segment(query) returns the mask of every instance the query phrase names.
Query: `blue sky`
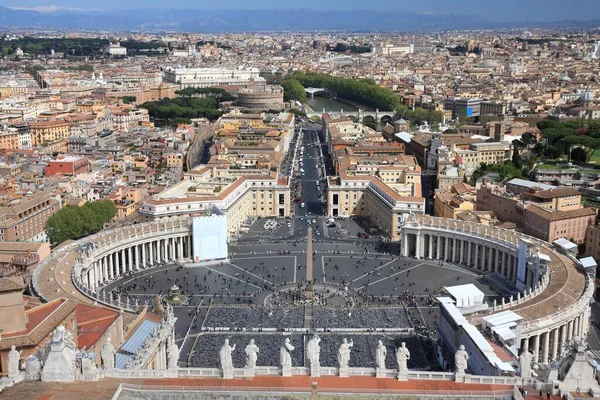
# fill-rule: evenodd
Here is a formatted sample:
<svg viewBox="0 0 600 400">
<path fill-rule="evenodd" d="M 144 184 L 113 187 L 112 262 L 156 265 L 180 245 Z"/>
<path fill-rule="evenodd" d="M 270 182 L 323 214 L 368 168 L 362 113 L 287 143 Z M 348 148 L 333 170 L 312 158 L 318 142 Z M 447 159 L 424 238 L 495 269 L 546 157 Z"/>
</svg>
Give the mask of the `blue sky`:
<svg viewBox="0 0 600 400">
<path fill-rule="evenodd" d="M 0 5 L 30 8 L 42 6 L 72 7 L 89 9 L 158 8 L 231 9 L 307 8 L 317 10 L 329 10 L 344 9 L 348 10 L 361 9 L 381 10 L 392 9 L 397 11 L 430 12 L 441 14 L 472 14 L 494 21 L 550 21 L 566 19 L 600 19 L 600 0 L 579 0 L 575 1 L 553 0 L 502 0 L 498 1 L 482 0 L 326 0 L 172 0 L 56 0 L 1 0 Z"/>
</svg>

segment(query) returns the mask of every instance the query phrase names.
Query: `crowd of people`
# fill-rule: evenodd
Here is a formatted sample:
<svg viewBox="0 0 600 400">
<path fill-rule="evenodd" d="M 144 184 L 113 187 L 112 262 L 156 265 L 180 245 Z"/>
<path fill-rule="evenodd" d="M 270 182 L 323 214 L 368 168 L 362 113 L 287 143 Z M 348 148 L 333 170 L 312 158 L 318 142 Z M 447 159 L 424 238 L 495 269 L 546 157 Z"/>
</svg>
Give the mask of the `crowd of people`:
<svg viewBox="0 0 600 400">
<path fill-rule="evenodd" d="M 375 367 L 375 361 L 377 345 L 379 339 L 388 349 L 385 361 L 386 368 L 392 369 L 397 368 L 397 362 L 395 358 L 395 349 L 405 342 L 412 355 L 408 361 L 408 368 L 415 370 L 429 370 L 435 362 L 434 343 L 414 336 L 329 333 L 320 333 L 320 366 L 325 367 L 338 367 L 338 349 L 344 337 L 353 342 L 349 362 L 349 367 Z M 218 353 L 226 338 L 230 345 L 236 344 L 237 350 L 232 352 L 232 360 L 235 368 L 243 368 L 245 363 L 243 348 L 253 339 L 259 348 L 257 366 L 278 366 L 280 357 L 279 350 L 285 338 L 289 338 L 295 349 L 291 354 L 293 366 L 304 366 L 305 343 L 310 339 L 311 333 L 285 334 L 278 334 L 238 332 L 217 333 L 212 332 L 199 335 L 189 358 L 189 366 L 201 368 L 220 368 Z"/>
</svg>

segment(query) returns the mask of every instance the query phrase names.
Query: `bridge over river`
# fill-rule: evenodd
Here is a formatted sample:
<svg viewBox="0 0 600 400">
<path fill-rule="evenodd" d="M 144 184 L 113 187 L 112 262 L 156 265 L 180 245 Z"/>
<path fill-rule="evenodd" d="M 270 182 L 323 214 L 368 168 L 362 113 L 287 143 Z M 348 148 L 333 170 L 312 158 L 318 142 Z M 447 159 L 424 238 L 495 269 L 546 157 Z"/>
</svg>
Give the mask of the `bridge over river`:
<svg viewBox="0 0 600 400">
<path fill-rule="evenodd" d="M 323 108 L 322 112 L 311 111 L 307 110 L 307 116 L 311 118 L 315 117 L 322 118 L 323 113 L 327 113 L 330 117 L 335 119 L 344 116 L 348 117 L 355 122 L 367 123 L 372 122 L 378 123 L 393 122 L 397 117 L 396 111 L 381 111 L 377 109 L 373 111 L 366 111 L 359 108 L 357 111 L 345 111 L 342 109 L 339 111 L 327 111 Z"/>
</svg>

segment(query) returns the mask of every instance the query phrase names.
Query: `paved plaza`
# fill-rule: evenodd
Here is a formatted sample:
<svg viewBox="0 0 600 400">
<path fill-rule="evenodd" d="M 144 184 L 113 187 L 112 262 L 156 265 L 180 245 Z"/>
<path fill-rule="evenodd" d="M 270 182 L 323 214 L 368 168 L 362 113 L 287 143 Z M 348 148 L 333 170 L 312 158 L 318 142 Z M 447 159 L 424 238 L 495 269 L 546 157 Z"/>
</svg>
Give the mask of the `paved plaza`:
<svg viewBox="0 0 600 400">
<path fill-rule="evenodd" d="M 175 306 L 177 343 L 182 347 L 180 362 L 184 365 L 213 368 L 220 347 L 226 337 L 238 343 L 240 355 L 250 338 L 255 338 L 261 350 L 262 365 L 277 365 L 277 351 L 287 330 L 300 344 L 295 365 L 303 365 L 303 346 L 307 330 L 315 329 L 332 336 L 331 328 L 340 331 L 355 329 L 362 330 L 346 335 L 360 345 L 355 353 L 357 365 L 371 364 L 372 346 L 376 345 L 378 338 L 372 335 L 386 333 L 383 338 L 391 347 L 401 338 L 411 337 L 411 343 L 420 345 L 410 350 L 423 354 L 421 363 L 415 360 L 415 368 L 430 369 L 435 363 L 435 355 L 425 356 L 432 349 L 419 344 L 436 339 L 437 304 L 434 298 L 442 293 L 445 286 L 473 283 L 486 294 L 486 300 L 492 300 L 499 292 L 475 271 L 453 264 L 399 257 L 394 246 L 372 240 L 337 241 L 324 238 L 313 243 L 314 304 L 305 305 L 307 255 L 305 242 L 290 239 L 278 241 L 243 241 L 230 245 L 230 261 L 191 268 L 172 265 L 159 266 L 130 275 L 105 287 L 103 295 L 151 304 L 156 296 L 167 296 L 171 287 L 176 284 L 182 291 L 183 304 Z M 331 343 L 338 343 L 340 338 L 331 336 Z M 197 348 L 209 349 L 201 354 Z"/>
</svg>

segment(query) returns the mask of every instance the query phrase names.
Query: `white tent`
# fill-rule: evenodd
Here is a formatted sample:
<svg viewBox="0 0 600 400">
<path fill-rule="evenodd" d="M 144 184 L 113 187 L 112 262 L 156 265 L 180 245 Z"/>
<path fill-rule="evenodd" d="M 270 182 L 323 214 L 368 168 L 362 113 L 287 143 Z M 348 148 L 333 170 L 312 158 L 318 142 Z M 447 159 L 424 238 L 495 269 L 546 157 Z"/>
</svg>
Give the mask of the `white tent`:
<svg viewBox="0 0 600 400">
<path fill-rule="evenodd" d="M 484 298 L 484 293 L 480 290 L 473 284 L 466 284 L 462 285 L 446 287 L 446 289 L 451 296 L 456 302 L 456 307 L 460 308 L 465 307 L 470 307 L 483 304 Z"/>
</svg>

